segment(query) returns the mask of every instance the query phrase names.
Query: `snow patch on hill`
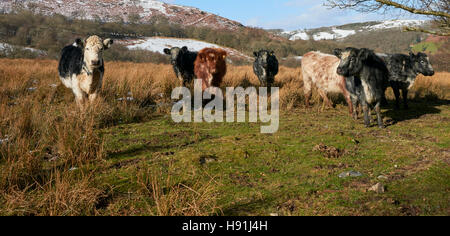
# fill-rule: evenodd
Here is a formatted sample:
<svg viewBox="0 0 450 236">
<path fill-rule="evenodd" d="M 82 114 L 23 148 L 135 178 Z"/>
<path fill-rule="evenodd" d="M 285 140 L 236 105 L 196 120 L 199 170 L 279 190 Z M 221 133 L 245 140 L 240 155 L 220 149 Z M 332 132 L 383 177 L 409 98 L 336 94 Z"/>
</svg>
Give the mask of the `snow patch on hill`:
<svg viewBox="0 0 450 236">
<path fill-rule="evenodd" d="M 0 52 L 1 52 L 7 55 L 15 50 L 25 50 L 30 51 L 34 53 L 36 53 L 40 55 L 46 55 L 46 52 L 44 51 L 32 48 L 19 46 L 15 46 L 7 43 L 0 43 Z"/>
<path fill-rule="evenodd" d="M 137 49 L 146 50 L 159 53 L 164 54 L 164 49 L 174 47 L 180 47 L 186 46 L 191 51 L 199 51 L 204 48 L 220 48 L 224 50 L 228 53 L 230 57 L 234 58 L 247 59 L 251 59 L 248 56 L 234 49 L 229 48 L 210 43 L 192 39 L 171 38 L 161 37 L 151 37 L 142 39 L 134 40 L 123 40 L 118 42 L 125 45 L 128 49 Z"/>
<path fill-rule="evenodd" d="M 393 28 L 401 28 L 407 26 L 407 27 L 411 27 L 420 26 L 426 23 L 426 21 L 424 20 L 391 20 L 389 21 L 385 21 L 375 25 L 366 27 L 365 29 L 370 30 L 390 29 Z"/>
<path fill-rule="evenodd" d="M 422 20 L 390 20 L 388 21 L 372 22 L 368 22 L 369 26 L 341 26 L 325 27 L 318 29 L 312 29 L 289 31 L 283 31 L 280 35 L 285 37 L 292 41 L 299 40 L 308 40 L 312 38 L 317 41 L 320 40 L 339 40 L 362 32 L 382 30 L 387 29 L 402 28 L 406 26 L 410 27 L 414 27 L 426 25 L 428 21 Z"/>
<path fill-rule="evenodd" d="M 162 13 L 167 16 L 172 16 L 166 11 L 166 7 L 163 2 L 158 1 L 154 0 L 140 0 L 138 3 L 138 5 L 144 8 L 144 12 L 148 15 L 150 15 L 152 14 L 151 9 L 158 11 Z"/>
</svg>

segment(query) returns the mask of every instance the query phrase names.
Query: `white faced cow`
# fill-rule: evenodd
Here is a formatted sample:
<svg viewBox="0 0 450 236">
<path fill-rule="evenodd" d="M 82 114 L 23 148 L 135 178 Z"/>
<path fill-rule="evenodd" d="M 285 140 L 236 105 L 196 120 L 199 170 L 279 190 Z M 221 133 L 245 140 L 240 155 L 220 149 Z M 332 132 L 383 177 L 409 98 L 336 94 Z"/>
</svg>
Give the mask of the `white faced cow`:
<svg viewBox="0 0 450 236">
<path fill-rule="evenodd" d="M 103 51 L 109 48 L 113 43 L 113 39 L 107 39 L 103 40 L 97 36 L 90 36 L 85 40 L 77 39 L 74 44 L 67 46 L 62 50 L 58 70 L 61 81 L 66 87 L 72 89 L 75 96 L 76 101 L 79 106 L 83 106 L 88 99 L 92 103 L 96 98 L 102 86 L 102 82 L 104 71 Z"/>
</svg>

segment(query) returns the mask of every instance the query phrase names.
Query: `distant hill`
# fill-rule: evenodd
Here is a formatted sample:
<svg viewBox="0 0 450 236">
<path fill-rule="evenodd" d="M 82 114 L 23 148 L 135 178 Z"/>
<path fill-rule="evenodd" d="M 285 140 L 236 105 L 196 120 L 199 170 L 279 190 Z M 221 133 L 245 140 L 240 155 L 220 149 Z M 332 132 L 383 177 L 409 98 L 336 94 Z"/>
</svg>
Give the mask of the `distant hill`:
<svg viewBox="0 0 450 236">
<path fill-rule="evenodd" d="M 343 40 L 348 37 L 354 35 L 361 34 L 374 33 L 379 34 L 386 30 L 390 30 L 394 29 L 398 30 L 406 26 L 427 26 L 429 22 L 422 20 L 391 20 L 387 21 L 375 21 L 369 22 L 348 24 L 339 26 L 325 27 L 310 29 L 299 30 L 289 31 L 279 31 L 274 33 L 293 41 L 298 40 Z"/>
<path fill-rule="evenodd" d="M 79 19 L 96 20 L 107 22 L 117 21 L 130 22 L 148 22 L 160 18 L 166 20 L 170 23 L 188 26 L 209 27 L 215 29 L 235 30 L 244 27 L 241 23 L 210 13 L 201 10 L 197 8 L 177 5 L 165 3 L 157 0 L 0 0 L 0 11 L 7 13 L 23 8 L 30 10 L 36 13 L 41 13 L 47 15 L 58 14 Z"/>
</svg>

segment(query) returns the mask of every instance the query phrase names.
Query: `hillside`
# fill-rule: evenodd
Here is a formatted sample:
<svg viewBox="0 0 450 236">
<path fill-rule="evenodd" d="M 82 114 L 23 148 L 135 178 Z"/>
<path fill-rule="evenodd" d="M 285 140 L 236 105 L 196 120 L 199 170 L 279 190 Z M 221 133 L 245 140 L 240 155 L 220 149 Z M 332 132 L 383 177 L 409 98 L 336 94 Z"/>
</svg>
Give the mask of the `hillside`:
<svg viewBox="0 0 450 236">
<path fill-rule="evenodd" d="M 406 26 L 412 27 L 415 26 L 425 26 L 429 24 L 429 22 L 422 20 L 390 20 L 388 21 L 378 21 L 359 23 L 348 24 L 339 26 L 324 27 L 312 29 L 308 29 L 289 31 L 278 31 L 277 34 L 288 39 L 292 41 L 299 40 L 310 40 L 310 39 L 318 41 L 319 40 L 342 40 L 350 36 L 360 34 L 365 34 L 369 32 L 377 34 L 382 33 L 387 30 L 395 29 L 399 30 Z"/>
<path fill-rule="evenodd" d="M 167 19 L 169 23 L 187 26 L 207 27 L 216 29 L 236 30 L 244 26 L 238 22 L 221 17 L 201 10 L 193 7 L 182 6 L 170 4 L 155 0 L 98 0 L 94 1 L 88 0 L 2 0 L 0 3 L 0 11 L 7 13 L 12 12 L 19 8 L 24 8 L 32 11 L 36 13 L 41 13 L 46 15 L 59 14 L 72 18 L 92 20 L 97 20 L 107 22 L 119 21 L 130 22 L 147 22 L 160 18 Z"/>
<path fill-rule="evenodd" d="M 424 42 L 427 38 L 427 34 L 412 32 L 402 32 L 401 26 L 427 23 L 423 21 L 394 21 L 358 23 L 300 31 L 289 32 L 291 36 L 287 38 L 287 32 L 282 30 L 266 30 L 248 27 L 244 27 L 239 23 L 206 13 L 196 8 L 178 6 L 155 1 L 146 1 L 110 0 L 106 5 L 105 0 L 91 3 L 82 1 L 79 10 L 85 12 L 87 8 L 90 15 L 82 14 L 69 14 L 76 1 L 57 1 L 53 0 L 21 1 L 5 0 L 0 3 L 0 43 L 11 45 L 20 50 L 0 51 L 0 57 L 19 58 L 41 58 L 58 59 L 61 48 L 71 43 L 76 38 L 83 38 L 89 35 L 96 34 L 102 37 L 109 37 L 124 43 L 116 45 L 104 55 L 106 60 L 161 63 L 168 63 L 168 58 L 160 53 L 162 49 L 148 48 L 145 41 L 157 38 L 172 38 L 167 42 L 158 42 L 159 47 L 174 45 L 173 40 L 180 41 L 188 46 L 192 44 L 204 46 L 212 45 L 228 49 L 234 64 L 247 64 L 254 51 L 266 48 L 274 51 L 282 64 L 291 67 L 299 67 L 298 57 L 310 51 L 319 51 L 330 53 L 337 47 L 364 47 L 387 53 L 403 53 L 423 47 L 422 43 L 427 43 L 436 55 L 440 54 L 442 44 L 435 44 Z M 116 9 L 137 10 L 124 17 L 112 17 Z M 100 17 L 89 10 L 101 5 L 104 1 L 106 11 Z M 441 63 L 437 60 L 439 70 L 449 70 L 445 63 Z M 221 19 L 231 24 L 225 24 L 210 19 Z M 22 48 L 32 48 L 45 53 L 39 53 Z M 149 3 L 143 6 L 135 4 Z M 30 10 L 21 10 L 21 6 Z M 189 19 L 196 19 L 194 24 Z M 130 47 L 129 43 L 138 45 Z M 210 17 L 199 17 L 206 14 Z M 292 40 L 297 36 L 299 40 Z M 445 59 L 448 53 L 444 52 Z M 187 14 L 189 18 L 182 17 Z M 177 10 L 177 14 L 171 12 Z"/>
</svg>

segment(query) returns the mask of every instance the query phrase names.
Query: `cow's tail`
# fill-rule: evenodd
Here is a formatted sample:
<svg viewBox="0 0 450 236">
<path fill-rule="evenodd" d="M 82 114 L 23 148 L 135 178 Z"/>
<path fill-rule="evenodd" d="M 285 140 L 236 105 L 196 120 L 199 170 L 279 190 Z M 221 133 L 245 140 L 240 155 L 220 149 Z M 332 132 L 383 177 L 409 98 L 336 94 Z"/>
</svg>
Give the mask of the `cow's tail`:
<svg viewBox="0 0 450 236">
<path fill-rule="evenodd" d="M 305 95 L 310 94 L 312 90 L 312 79 L 305 70 L 303 66 L 302 68 L 302 74 L 304 85 L 304 91 Z"/>
<path fill-rule="evenodd" d="M 306 107 L 309 107 L 310 105 L 310 101 L 312 94 L 312 79 L 306 71 L 302 65 L 302 74 L 304 85 L 303 84 L 304 88 L 305 103 Z"/>
</svg>

